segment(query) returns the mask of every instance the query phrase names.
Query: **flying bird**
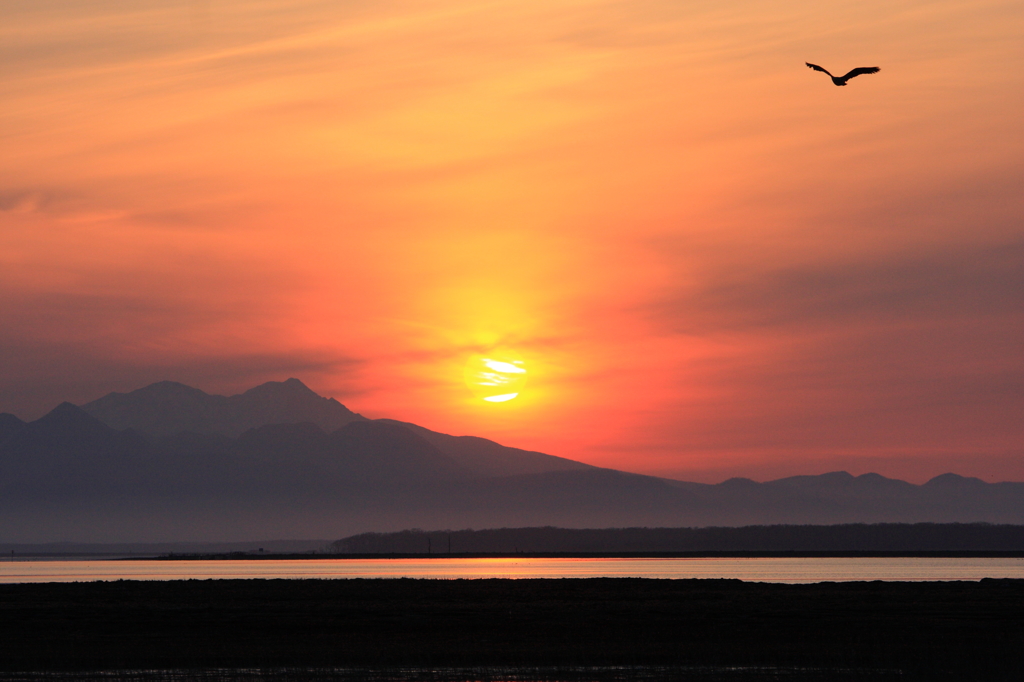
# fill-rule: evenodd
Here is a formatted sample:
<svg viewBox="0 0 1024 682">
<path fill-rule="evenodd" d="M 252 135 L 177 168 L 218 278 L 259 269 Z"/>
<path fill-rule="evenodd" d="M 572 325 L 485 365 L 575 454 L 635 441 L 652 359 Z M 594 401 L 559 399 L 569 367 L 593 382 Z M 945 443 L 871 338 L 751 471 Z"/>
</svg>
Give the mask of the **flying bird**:
<svg viewBox="0 0 1024 682">
<path fill-rule="evenodd" d="M 828 71 L 822 67 L 817 65 L 805 62 L 808 67 L 816 71 L 820 71 L 830 76 L 834 85 L 839 86 L 845 86 L 848 80 L 859 75 L 866 74 L 873 74 L 880 71 L 880 67 L 861 67 L 853 69 L 844 75 L 839 77 L 833 75 Z"/>
</svg>

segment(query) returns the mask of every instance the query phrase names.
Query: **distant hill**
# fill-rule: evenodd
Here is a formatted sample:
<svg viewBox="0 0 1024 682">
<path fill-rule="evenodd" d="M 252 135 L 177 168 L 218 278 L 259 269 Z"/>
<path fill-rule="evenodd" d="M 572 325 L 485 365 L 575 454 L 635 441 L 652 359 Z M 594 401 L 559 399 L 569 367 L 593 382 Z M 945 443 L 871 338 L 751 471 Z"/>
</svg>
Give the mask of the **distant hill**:
<svg viewBox="0 0 1024 682">
<path fill-rule="evenodd" d="M 229 397 L 209 394 L 183 384 L 167 381 L 156 383 L 129 393 L 113 393 L 81 406 L 83 410 L 114 429 L 121 430 L 129 428 L 158 436 L 169 435 L 184 431 L 199 433 L 212 433 L 235 437 L 250 429 L 270 424 L 310 422 L 329 432 L 363 418 L 334 399 L 319 396 L 297 379 L 292 378 L 282 382 L 268 382 L 240 394 Z"/>
<path fill-rule="evenodd" d="M 913 524 L 765 525 L 737 527 L 572 529 L 549 527 L 443 531 L 404 530 L 399 532 L 358 534 L 331 543 L 328 551 L 357 554 L 424 553 L 430 548 L 437 552 L 445 552 L 450 545 L 456 553 L 603 553 L 773 551 L 858 551 L 869 552 L 946 551 L 1024 551 L 1024 525 L 958 524 Z"/>
<path fill-rule="evenodd" d="M 945 473 L 920 486 L 871 474 L 856 476 L 843 472 L 759 482 L 735 478 L 716 485 L 683 482 L 594 467 L 558 457 L 506 447 L 485 439 L 441 434 L 404 422 L 365 419 L 333 400 L 322 398 L 296 380 L 265 384 L 236 397 L 212 396 L 180 384 L 161 383 L 127 394 L 112 394 L 80 408 L 65 402 L 40 419 L 26 423 L 10 415 L 0 415 L 0 542 L 225 542 L 266 538 L 341 537 L 363 532 L 423 528 L 483 528 L 557 526 L 572 528 L 737 526 L 783 524 L 912 523 L 1024 523 L 1024 483 L 993 483 Z"/>
</svg>

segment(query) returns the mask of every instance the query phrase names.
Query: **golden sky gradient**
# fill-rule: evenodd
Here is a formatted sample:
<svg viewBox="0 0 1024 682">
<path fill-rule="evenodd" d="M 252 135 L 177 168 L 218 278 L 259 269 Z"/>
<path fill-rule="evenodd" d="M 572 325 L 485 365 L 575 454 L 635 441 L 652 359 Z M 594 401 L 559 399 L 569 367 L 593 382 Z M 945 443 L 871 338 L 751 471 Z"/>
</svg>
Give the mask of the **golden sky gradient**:
<svg viewBox="0 0 1024 682">
<path fill-rule="evenodd" d="M 1 0 L 0 61 L 0 410 L 34 419 L 64 399 L 81 402 L 168 378 L 221 394 L 292 376 L 369 417 L 390 417 L 621 469 L 709 482 L 740 475 L 758 479 L 842 469 L 920 480 L 948 471 L 995 480 L 1024 480 L 1024 11 L 1017 0 L 700 1 L 464 0 L 353 2 L 298 0 Z M 504 347 L 519 355 L 529 370 L 529 383 L 517 399 L 494 405 L 474 397 L 462 380 L 468 357 Z M 882 67 L 837 89 L 806 60 L 841 74 L 857 65 Z"/>
</svg>

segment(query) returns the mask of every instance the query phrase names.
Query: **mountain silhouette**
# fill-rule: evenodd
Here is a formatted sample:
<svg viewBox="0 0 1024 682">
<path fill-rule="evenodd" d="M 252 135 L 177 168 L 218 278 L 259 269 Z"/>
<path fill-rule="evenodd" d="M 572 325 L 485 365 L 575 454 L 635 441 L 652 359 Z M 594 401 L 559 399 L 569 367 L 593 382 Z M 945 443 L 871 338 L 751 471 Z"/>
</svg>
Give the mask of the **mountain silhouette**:
<svg viewBox="0 0 1024 682">
<path fill-rule="evenodd" d="M 393 424 L 370 421 L 351 422 L 328 435 L 313 423 L 267 425 L 244 433 L 235 441 L 231 450 L 244 457 L 255 458 L 267 463 L 287 463 L 291 466 L 311 466 L 321 470 L 323 475 L 337 477 L 346 482 L 402 483 L 406 484 L 442 480 L 456 480 L 468 477 L 470 473 L 427 441 L 409 430 Z"/>
<path fill-rule="evenodd" d="M 389 423 L 406 428 L 433 445 L 467 470 L 479 476 L 507 476 L 558 471 L 578 471 L 597 468 L 581 462 L 536 452 L 503 446 L 493 441 L 483 438 L 471 436 L 453 436 L 436 432 L 414 424 L 381 418 L 377 423 Z"/>
<path fill-rule="evenodd" d="M 236 438 L 253 429 L 280 424 L 313 424 L 325 435 L 353 422 L 370 422 L 333 399 L 320 397 L 296 378 L 281 382 L 268 382 L 239 395 L 229 397 L 212 395 L 180 383 L 165 381 L 128 393 L 111 393 L 80 408 L 113 429 L 130 429 L 157 437 L 171 438 L 164 444 L 170 446 L 176 441 L 178 450 L 196 449 L 224 451 L 225 441 L 202 436 L 224 436 Z M 449 459 L 443 467 L 481 476 L 499 476 L 594 468 L 586 464 L 559 457 L 507 447 L 483 438 L 442 434 L 410 423 L 381 419 L 374 423 L 394 425 L 393 434 L 412 432 Z M 300 429 L 289 432 L 301 441 L 304 432 L 307 439 L 315 437 L 307 430 Z M 268 438 L 274 431 L 261 431 Z M 248 444 L 255 446 L 254 438 L 250 438 Z M 5 426 L 0 422 L 0 435 Z"/>
<path fill-rule="evenodd" d="M 219 434 L 235 437 L 252 428 L 275 423 L 312 422 L 327 431 L 333 431 L 349 423 L 364 419 L 332 398 L 322 398 L 297 379 L 292 378 L 282 382 L 268 382 L 240 394 L 229 397 L 209 394 L 183 384 L 169 381 L 159 382 L 129 393 L 113 393 L 81 406 L 83 410 L 115 429 L 131 428 L 157 436 L 169 435 L 184 431 Z"/>
<path fill-rule="evenodd" d="M 0 443 L 21 430 L 25 426 L 25 422 L 14 415 L 6 413 L 0 413 Z"/>
<path fill-rule="evenodd" d="M 48 508 L 55 511 L 71 500 L 114 499 L 146 478 L 145 469 L 150 465 L 149 444 L 140 434 L 130 430 L 121 432 L 111 429 L 70 403 L 63 403 L 40 419 L 25 425 L 0 442 L 0 511 L 7 504 L 27 503 L 33 507 Z M 5 519 L 19 519 L 15 513 Z"/>
<path fill-rule="evenodd" d="M 737 477 L 715 485 L 678 481 L 595 467 L 557 457 L 506 447 L 486 439 L 442 434 L 402 421 L 364 419 L 333 400 L 321 398 L 296 380 L 265 385 L 231 398 L 209 395 L 180 384 L 161 383 L 127 394 L 112 394 L 80 408 L 65 402 L 40 419 L 26 424 L 10 414 L 0 417 L 0 542 L 103 542 L 234 541 L 258 538 L 337 537 L 369 531 L 433 528 L 560 526 L 570 528 L 740 526 L 762 524 L 918 523 L 1024 523 L 1024 483 L 993 483 L 945 473 L 920 486 L 870 473 L 855 477 L 845 472 L 792 477 L 761 483 Z"/>
</svg>

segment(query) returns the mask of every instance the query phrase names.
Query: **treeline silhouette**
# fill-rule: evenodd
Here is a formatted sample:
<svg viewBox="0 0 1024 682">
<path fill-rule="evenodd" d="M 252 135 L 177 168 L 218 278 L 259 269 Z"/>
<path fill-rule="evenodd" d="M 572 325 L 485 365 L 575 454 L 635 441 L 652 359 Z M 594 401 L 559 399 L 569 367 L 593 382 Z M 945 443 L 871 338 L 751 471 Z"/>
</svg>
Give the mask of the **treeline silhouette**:
<svg viewBox="0 0 1024 682">
<path fill-rule="evenodd" d="M 737 527 L 572 529 L 552 527 L 446 530 L 429 531 L 414 529 L 388 533 L 365 533 L 344 538 L 330 544 L 329 551 L 340 554 L 557 553 L 745 552 L 823 551 L 831 552 L 1024 551 L 1024 525 L 893 523 L 889 524 L 794 525 L 774 525 Z"/>
</svg>

